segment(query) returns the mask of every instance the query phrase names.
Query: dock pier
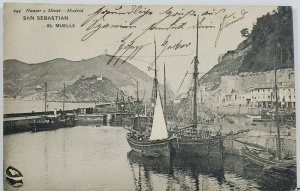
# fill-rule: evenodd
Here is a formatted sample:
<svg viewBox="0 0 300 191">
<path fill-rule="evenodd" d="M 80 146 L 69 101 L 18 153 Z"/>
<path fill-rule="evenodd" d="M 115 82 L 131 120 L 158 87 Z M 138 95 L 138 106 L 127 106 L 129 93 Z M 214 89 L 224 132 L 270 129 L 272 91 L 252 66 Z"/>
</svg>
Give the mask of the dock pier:
<svg viewBox="0 0 300 191">
<path fill-rule="evenodd" d="M 37 120 L 41 119 L 41 116 L 46 115 L 52 115 L 56 112 L 54 111 L 48 111 L 46 112 L 34 112 L 18 113 L 14 113 L 4 114 L 3 117 L 3 135 L 13 134 L 17 133 L 28 132 L 32 130 L 29 124 Z M 78 112 L 78 110 L 66 110 L 65 113 L 71 113 Z M 61 112 L 62 111 L 57 111 L 57 114 L 60 114 Z"/>
<path fill-rule="evenodd" d="M 113 126 L 130 126 L 132 114 L 127 113 L 109 112 L 98 112 L 89 107 L 90 108 L 81 108 L 70 110 L 65 110 L 64 113 L 76 113 L 78 120 L 77 125 L 87 126 L 88 125 L 100 126 L 104 125 L 104 126 L 108 125 Z M 45 112 L 38 112 L 16 113 L 3 114 L 3 135 L 15 134 L 16 133 L 29 132 L 33 129 L 28 125 L 36 120 L 42 119 L 40 118 L 45 115 L 61 114 L 63 111 L 49 111 Z"/>
</svg>

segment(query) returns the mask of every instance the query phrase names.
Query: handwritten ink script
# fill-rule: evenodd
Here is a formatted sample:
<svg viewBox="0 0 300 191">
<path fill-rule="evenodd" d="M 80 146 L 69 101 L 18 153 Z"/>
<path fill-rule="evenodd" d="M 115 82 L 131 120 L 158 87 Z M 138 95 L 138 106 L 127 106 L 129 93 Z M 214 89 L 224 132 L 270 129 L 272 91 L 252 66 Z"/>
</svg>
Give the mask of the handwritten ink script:
<svg viewBox="0 0 300 191">
<path fill-rule="evenodd" d="M 231 8 L 218 6 L 214 7 L 197 6 L 144 6 L 140 5 L 124 6 L 102 6 L 87 8 L 80 6 L 70 6 L 63 7 L 54 5 L 41 7 L 21 7 L 12 9 L 12 14 L 17 17 L 23 22 L 30 24 L 33 23 L 39 25 L 44 29 L 53 31 L 58 30 L 73 31 L 79 27 L 80 31 L 80 39 L 82 42 L 89 41 L 96 41 L 99 37 L 113 35 L 109 43 L 116 44 L 116 50 L 110 50 L 113 58 L 117 58 L 115 64 L 121 59 L 127 61 L 134 59 L 138 55 L 142 53 L 145 48 L 154 43 L 154 36 L 156 36 L 157 42 L 157 58 L 167 54 L 174 55 L 181 52 L 188 54 L 192 50 L 191 45 L 195 43 L 195 28 L 199 28 L 199 33 L 208 31 L 209 35 L 213 37 L 210 41 L 212 46 L 216 48 L 225 38 L 224 34 L 231 30 L 239 30 L 237 26 L 247 17 L 248 11 L 242 7 Z M 200 41 L 202 37 L 200 33 Z M 109 63 L 113 62 L 110 59 Z"/>
<path fill-rule="evenodd" d="M 215 47 L 216 47 L 221 36 L 222 32 L 224 28 L 227 28 L 240 21 L 245 18 L 245 16 L 248 12 L 244 9 L 243 9 L 238 13 L 234 12 L 228 15 L 229 14 L 225 14 L 225 16 L 223 18 L 221 24 L 220 22 L 218 33 L 215 42 Z"/>
<path fill-rule="evenodd" d="M 223 32 L 226 28 L 229 28 L 237 23 L 242 21 L 246 16 L 248 12 L 244 9 L 236 11 L 229 11 L 224 8 L 214 9 L 209 9 L 200 11 L 192 8 L 188 9 L 170 6 L 158 11 L 150 6 L 118 6 L 114 7 L 106 6 L 101 6 L 101 7 L 87 15 L 87 17 L 81 25 L 85 32 L 81 39 L 83 41 L 91 40 L 93 36 L 100 33 L 105 30 L 118 30 L 123 31 L 119 34 L 125 34 L 118 48 L 114 53 L 113 56 L 119 58 L 113 63 L 115 64 L 119 61 L 121 57 L 125 57 L 124 62 L 132 59 L 144 48 L 153 43 L 143 41 L 143 37 L 144 37 L 153 30 L 153 37 L 155 33 L 154 31 L 158 31 L 166 37 L 163 43 L 159 43 L 160 47 L 160 51 L 157 56 L 158 59 L 163 53 L 170 51 L 176 51 L 188 48 L 193 42 L 180 39 L 172 38 L 172 33 L 178 31 L 182 31 L 195 29 L 196 27 L 202 30 L 211 30 L 216 36 L 214 46 L 217 47 Z M 198 27 L 196 21 L 197 16 L 199 16 Z M 108 63 L 108 64 L 112 62 L 113 58 Z"/>
</svg>

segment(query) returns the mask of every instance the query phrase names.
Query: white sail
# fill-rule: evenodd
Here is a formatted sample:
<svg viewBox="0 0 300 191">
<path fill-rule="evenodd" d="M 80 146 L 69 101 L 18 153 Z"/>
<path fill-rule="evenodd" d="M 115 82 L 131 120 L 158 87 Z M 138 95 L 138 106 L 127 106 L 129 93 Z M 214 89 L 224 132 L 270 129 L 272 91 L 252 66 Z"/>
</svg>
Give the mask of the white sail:
<svg viewBox="0 0 300 191">
<path fill-rule="evenodd" d="M 157 97 L 155 105 L 154 110 L 153 120 L 151 133 L 150 138 L 150 140 L 155 140 L 164 139 L 168 138 L 168 134 L 165 120 L 160 97 L 158 89 L 157 92 Z"/>
</svg>

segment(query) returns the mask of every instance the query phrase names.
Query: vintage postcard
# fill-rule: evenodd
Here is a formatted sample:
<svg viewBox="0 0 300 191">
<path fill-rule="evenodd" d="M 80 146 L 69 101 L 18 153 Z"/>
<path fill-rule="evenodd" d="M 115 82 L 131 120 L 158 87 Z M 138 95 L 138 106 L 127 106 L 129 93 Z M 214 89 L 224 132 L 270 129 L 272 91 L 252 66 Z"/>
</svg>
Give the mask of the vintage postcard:
<svg viewBox="0 0 300 191">
<path fill-rule="evenodd" d="M 95 5 L 29 4 L 5 3 L 4 8 L 4 57 L 3 68 L 4 106 L 3 123 L 4 155 L 3 182 L 5 190 L 51 191 L 108 190 L 117 191 L 130 190 L 178 190 L 227 191 L 238 190 L 271 191 L 287 191 L 296 189 L 296 108 L 292 6 L 193 6 Z"/>
</svg>

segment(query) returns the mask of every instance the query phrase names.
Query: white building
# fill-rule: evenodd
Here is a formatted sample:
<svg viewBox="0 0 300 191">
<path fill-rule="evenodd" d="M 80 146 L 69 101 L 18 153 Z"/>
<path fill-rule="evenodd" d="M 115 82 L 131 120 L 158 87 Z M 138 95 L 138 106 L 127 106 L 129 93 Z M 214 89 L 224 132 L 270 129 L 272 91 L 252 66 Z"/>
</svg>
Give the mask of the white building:
<svg viewBox="0 0 300 191">
<path fill-rule="evenodd" d="M 103 80 L 103 76 L 102 75 L 96 78 L 98 79 L 95 80 L 99 81 L 102 81 Z"/>
<path fill-rule="evenodd" d="M 278 93 L 279 95 L 278 98 L 279 103 L 280 101 L 281 107 L 295 108 L 296 106 L 296 102 L 295 87 L 295 83 L 293 82 L 289 82 L 291 83 L 284 83 L 278 86 L 279 91 Z M 275 100 L 275 96 L 274 94 L 273 100 Z"/>
<path fill-rule="evenodd" d="M 274 86 L 269 85 L 261 85 L 256 87 L 250 88 L 249 92 L 250 92 L 253 105 L 259 107 L 265 108 L 269 108 L 274 106 L 276 102 L 276 98 Z M 283 108 L 287 107 L 290 108 L 295 108 L 296 99 L 295 94 L 295 84 L 294 82 L 290 82 L 288 83 L 278 83 L 278 98 L 277 96 L 279 106 Z"/>
<path fill-rule="evenodd" d="M 231 92 L 223 93 L 219 93 L 219 99 L 222 103 L 223 106 L 253 106 L 252 102 L 252 98 L 249 92 L 243 91 L 237 92 L 239 91 L 231 90 Z"/>
</svg>

